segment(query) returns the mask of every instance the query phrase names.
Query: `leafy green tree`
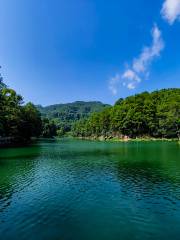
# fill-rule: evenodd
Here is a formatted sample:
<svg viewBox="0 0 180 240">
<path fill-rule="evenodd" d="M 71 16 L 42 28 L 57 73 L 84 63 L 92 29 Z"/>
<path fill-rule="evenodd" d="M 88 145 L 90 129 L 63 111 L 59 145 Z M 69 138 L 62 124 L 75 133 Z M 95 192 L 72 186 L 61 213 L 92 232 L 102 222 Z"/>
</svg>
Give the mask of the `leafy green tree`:
<svg viewBox="0 0 180 240">
<path fill-rule="evenodd" d="M 51 138 L 57 135 L 57 128 L 54 122 L 49 120 L 50 119 L 44 118 L 42 122 L 42 137 L 49 138 Z"/>
<path fill-rule="evenodd" d="M 36 137 L 40 136 L 42 129 L 42 124 L 41 117 L 40 113 L 32 103 L 29 103 L 25 105 L 23 105 L 23 100 L 22 96 L 17 94 L 13 89 L 7 88 L 7 87 L 3 82 L 1 75 L 0 76 L 0 137 L 11 137 L 14 141 L 18 141 L 22 142 L 27 141 L 31 139 L 31 137 Z"/>
<path fill-rule="evenodd" d="M 108 137 L 117 137 L 128 136 L 132 138 L 147 136 L 151 137 L 170 138 L 180 138 L 180 89 L 163 89 L 161 90 L 150 93 L 146 92 L 125 98 L 126 99 L 119 99 L 113 107 L 106 108 L 104 111 L 97 113 L 93 114 L 86 120 L 77 122 L 73 129 L 73 136 L 90 137 L 97 137 L 101 136 Z"/>
<path fill-rule="evenodd" d="M 23 107 L 21 113 L 21 118 L 19 126 L 19 132 L 21 132 L 21 136 L 24 138 L 38 137 L 41 135 L 42 129 L 42 124 L 41 117 L 40 113 L 32 103 L 28 103 L 24 106 Z"/>
</svg>

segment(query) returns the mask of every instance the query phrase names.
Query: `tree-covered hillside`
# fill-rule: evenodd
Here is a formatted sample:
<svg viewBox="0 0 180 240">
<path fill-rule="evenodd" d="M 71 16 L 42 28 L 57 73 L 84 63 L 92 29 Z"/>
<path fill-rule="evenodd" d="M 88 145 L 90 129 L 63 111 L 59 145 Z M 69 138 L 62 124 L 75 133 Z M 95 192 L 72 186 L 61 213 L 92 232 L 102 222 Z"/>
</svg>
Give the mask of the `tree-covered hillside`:
<svg viewBox="0 0 180 240">
<path fill-rule="evenodd" d="M 113 107 L 110 107 L 99 113 L 95 113 L 87 119 L 78 121 L 74 126 L 73 131 L 73 136 L 86 137 L 92 137 L 97 138 L 101 136 L 105 138 L 109 138 L 116 137 L 120 138 L 126 136 L 131 138 L 149 136 L 149 137 L 168 138 L 180 138 L 180 89 L 164 89 L 159 91 L 155 91 L 151 93 L 146 92 L 125 98 L 126 99 L 119 99 Z"/>
<path fill-rule="evenodd" d="M 54 122 L 57 127 L 59 136 L 63 135 L 68 132 L 70 132 L 74 123 L 79 120 L 88 118 L 92 113 L 99 112 L 110 106 L 111 105 L 103 104 L 104 103 L 94 101 L 90 102 L 76 101 L 76 102 L 64 104 L 58 104 L 45 107 L 39 106 L 37 106 L 38 110 L 42 113 L 42 117 L 47 118 L 52 122 Z"/>
<path fill-rule="evenodd" d="M 41 135 L 42 125 L 41 116 L 39 112 L 36 108 L 32 103 L 23 104 L 23 100 L 22 96 L 18 95 L 14 90 L 7 87 L 3 82 L 1 75 L 0 76 L 0 144 L 7 140 L 12 143 L 22 142 L 20 143 L 29 141 L 32 137 L 38 137 Z"/>
<path fill-rule="evenodd" d="M 41 117 L 40 113 L 35 106 L 31 103 L 24 104 L 22 96 L 16 93 L 16 91 L 6 86 L 0 73 L 0 146 L 15 144 L 20 144 L 25 143 L 30 141 L 32 137 L 52 137 L 57 135 L 57 129 L 56 125 L 47 118 Z"/>
<path fill-rule="evenodd" d="M 73 103 L 63 104 L 58 104 L 45 107 L 39 106 L 36 107 L 31 103 L 24 104 L 22 96 L 18 95 L 14 90 L 7 87 L 4 83 L 0 73 L 0 140 L 9 138 L 19 142 L 29 141 L 33 137 L 49 137 L 69 135 L 80 137 L 97 138 L 102 137 L 106 139 L 115 138 L 130 138 L 143 137 L 166 138 L 180 138 L 180 88 L 164 89 L 150 93 L 149 92 L 145 92 L 128 97 L 124 99 L 121 98 L 112 106 L 98 102 L 88 102 L 78 101 Z"/>
</svg>

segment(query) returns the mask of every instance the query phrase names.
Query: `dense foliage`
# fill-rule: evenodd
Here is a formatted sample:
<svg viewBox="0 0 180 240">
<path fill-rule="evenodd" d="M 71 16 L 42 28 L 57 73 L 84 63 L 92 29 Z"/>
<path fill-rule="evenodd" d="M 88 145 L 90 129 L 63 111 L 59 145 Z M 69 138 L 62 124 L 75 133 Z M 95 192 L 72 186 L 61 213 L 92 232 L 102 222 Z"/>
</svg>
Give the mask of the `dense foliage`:
<svg viewBox="0 0 180 240">
<path fill-rule="evenodd" d="M 150 136 L 148 137 L 171 138 L 175 138 L 180 137 L 180 89 L 166 89 L 157 91 L 150 93 L 146 92 L 132 96 L 128 97 L 125 99 L 119 99 L 113 107 L 110 107 L 99 113 L 96 113 L 86 120 L 81 120 L 77 122 L 74 126 L 73 131 L 73 136 L 86 137 L 98 137 L 102 136 L 106 138 L 118 137 L 122 137 L 127 136 L 132 138 Z"/>
<path fill-rule="evenodd" d="M 47 118 L 43 118 L 42 121 L 42 131 L 41 136 L 45 138 L 49 138 L 53 137 L 57 135 L 57 127 L 55 123 L 51 120 L 50 120 Z"/>
<path fill-rule="evenodd" d="M 57 130 L 57 134 L 58 136 L 62 136 L 68 133 L 70 133 L 73 126 L 75 122 L 81 119 L 85 119 L 89 117 L 92 113 L 97 112 L 99 112 L 108 107 L 110 105 L 104 104 L 100 102 L 90 102 L 76 101 L 76 102 L 64 104 L 58 104 L 45 107 L 40 106 L 36 106 L 41 113 L 43 118 L 49 119 L 51 125 L 55 125 Z"/>
<path fill-rule="evenodd" d="M 33 104 L 29 103 L 24 106 L 22 106 L 22 100 L 21 96 L 17 95 L 15 91 L 11 89 L 3 89 L 0 94 L 0 99 L 1 97 L 0 104 L 0 136 L 3 137 L 11 137 L 17 139 L 27 140 L 34 136 L 38 137 L 40 135 L 41 131 L 41 119 L 39 113 Z"/>
<path fill-rule="evenodd" d="M 42 128 L 42 125 L 40 113 L 32 103 L 28 103 L 25 105 L 23 105 L 23 100 L 21 96 L 17 94 L 14 90 L 9 88 L 3 83 L 1 75 L 0 77 L 0 138 L 11 138 L 13 142 L 14 141 L 26 141 L 30 139 L 32 137 L 36 137 L 40 136 Z"/>
<path fill-rule="evenodd" d="M 32 103 L 23 104 L 23 100 L 21 96 L 17 94 L 14 90 L 7 87 L 3 82 L 1 75 L 0 76 L 0 139 L 5 138 L 11 138 L 20 141 L 26 141 L 33 137 L 44 137 L 63 136 L 67 133 L 77 137 L 85 137 L 96 138 L 100 137 L 107 138 L 122 138 L 126 136 L 131 138 L 142 137 L 169 138 L 180 138 L 180 89 L 164 89 L 159 91 L 155 91 L 151 93 L 146 92 L 125 98 L 125 99 L 120 98 L 113 107 L 99 102 L 85 102 L 79 101 L 67 104 L 59 104 L 46 107 L 39 106 L 35 107 Z"/>
</svg>

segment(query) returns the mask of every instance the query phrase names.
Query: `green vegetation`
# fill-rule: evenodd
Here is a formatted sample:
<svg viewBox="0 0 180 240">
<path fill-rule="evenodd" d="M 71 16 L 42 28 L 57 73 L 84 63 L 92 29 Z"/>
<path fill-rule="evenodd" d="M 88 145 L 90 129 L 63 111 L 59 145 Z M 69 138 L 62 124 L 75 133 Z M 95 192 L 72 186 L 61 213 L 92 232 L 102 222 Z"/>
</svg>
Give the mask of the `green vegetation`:
<svg viewBox="0 0 180 240">
<path fill-rule="evenodd" d="M 157 91 L 150 93 L 146 92 L 125 98 L 126 99 L 119 99 L 113 107 L 110 107 L 99 113 L 92 114 L 88 119 L 78 121 L 74 126 L 73 131 L 73 136 L 78 137 L 98 138 L 101 137 L 106 139 L 117 138 L 124 138 L 126 135 L 126 138 L 148 137 L 161 138 L 180 138 L 180 89 L 162 89 L 164 90 Z"/>
<path fill-rule="evenodd" d="M 1 140 L 3 139 L 7 139 L 7 138 L 11 139 L 11 142 L 25 142 L 29 141 L 31 137 L 39 137 L 41 133 L 42 127 L 42 123 L 40 113 L 32 103 L 28 103 L 25 105 L 23 105 L 23 100 L 21 96 L 17 94 L 14 90 L 9 88 L 3 83 L 2 78 L 1 76 L 0 78 L 0 136 Z"/>
<path fill-rule="evenodd" d="M 42 121 L 42 131 L 41 136 L 45 138 L 51 138 L 57 135 L 57 127 L 53 121 L 51 121 L 47 118 L 43 118 Z"/>
<path fill-rule="evenodd" d="M 87 119 L 91 114 L 96 112 L 100 112 L 104 109 L 110 106 L 111 105 L 103 104 L 100 102 L 90 102 L 76 101 L 76 102 L 64 104 L 58 104 L 45 107 L 40 106 L 36 106 L 41 113 L 43 118 L 47 118 L 45 119 L 46 124 L 49 118 L 49 123 L 55 131 L 55 127 L 56 128 L 58 136 L 71 135 L 71 132 L 75 122 L 76 122 L 83 119 Z"/>
<path fill-rule="evenodd" d="M 79 101 L 67 104 L 61 104 L 45 107 L 39 106 L 35 107 L 32 103 L 23 104 L 23 98 L 12 89 L 8 88 L 3 82 L 1 75 L 0 76 L 0 143 L 2 139 L 10 139 L 14 142 L 27 142 L 33 137 L 43 137 L 48 138 L 56 136 L 64 136 L 70 135 L 75 137 L 90 138 L 114 139 L 145 138 L 180 138 L 180 89 L 165 89 L 150 93 L 146 92 L 125 98 L 125 99 L 120 98 L 113 107 L 99 102 L 85 102 Z"/>
<path fill-rule="evenodd" d="M 14 90 L 7 87 L 3 82 L 1 75 L 0 76 L 0 143 L 4 145 L 4 141 L 8 140 L 8 144 L 20 143 L 24 143 L 29 141 L 33 137 L 41 137 L 50 138 L 56 136 L 63 136 L 68 133 L 70 134 L 73 125 L 77 120 L 81 119 L 85 119 L 89 117 L 91 113 L 100 111 L 108 106 L 99 102 L 78 102 L 66 104 L 61 104 L 49 106 L 47 107 L 35 106 L 31 103 L 24 104 L 22 96 L 18 95 Z"/>
</svg>

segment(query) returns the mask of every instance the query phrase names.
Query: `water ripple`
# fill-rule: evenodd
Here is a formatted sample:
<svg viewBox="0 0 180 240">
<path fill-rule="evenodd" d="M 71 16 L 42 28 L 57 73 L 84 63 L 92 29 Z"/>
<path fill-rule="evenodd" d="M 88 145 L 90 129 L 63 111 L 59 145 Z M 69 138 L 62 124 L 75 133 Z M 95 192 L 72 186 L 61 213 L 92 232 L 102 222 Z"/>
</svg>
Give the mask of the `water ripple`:
<svg viewBox="0 0 180 240">
<path fill-rule="evenodd" d="M 9 149 L 0 153 L 0 239 L 34 239 L 93 240 L 140 239 L 178 239 L 180 235 L 180 157 L 179 147 L 170 143 L 146 143 L 136 144 L 84 142 L 78 141 L 55 141 L 51 142 L 41 142 L 37 145 L 24 149 Z"/>
</svg>

